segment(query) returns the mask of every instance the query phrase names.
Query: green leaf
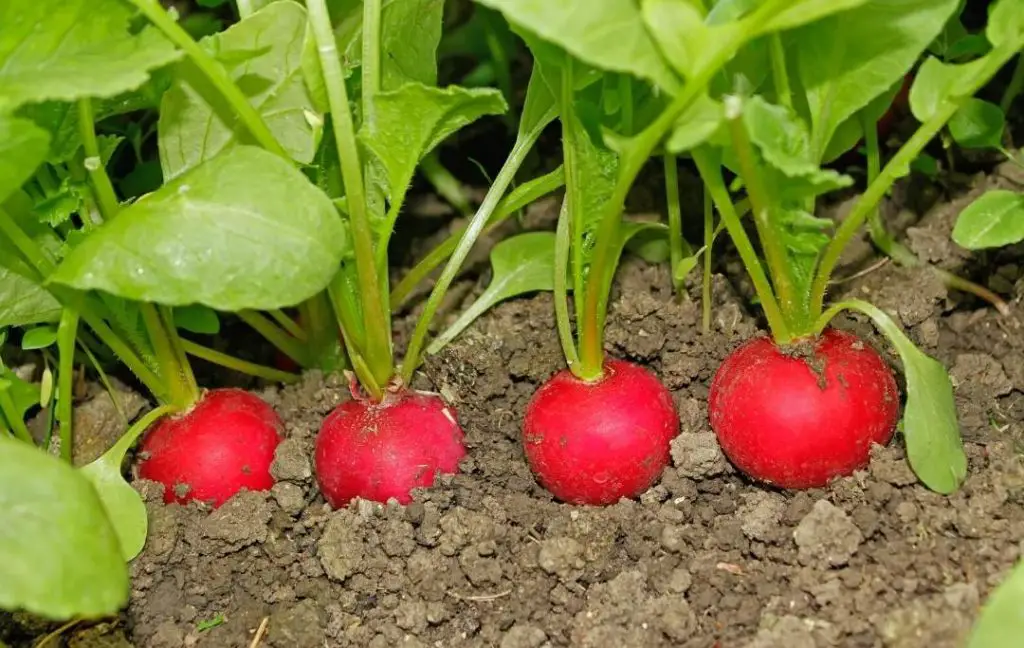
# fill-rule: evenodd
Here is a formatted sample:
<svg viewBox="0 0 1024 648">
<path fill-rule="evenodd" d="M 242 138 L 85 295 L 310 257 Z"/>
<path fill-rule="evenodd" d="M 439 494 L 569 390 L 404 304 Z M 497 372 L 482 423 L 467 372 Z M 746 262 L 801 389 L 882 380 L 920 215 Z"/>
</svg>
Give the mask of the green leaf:
<svg viewBox="0 0 1024 648">
<path fill-rule="evenodd" d="M 664 59 L 656 43 L 647 30 L 639 4 L 634 0 L 561 0 L 555 3 L 548 0 L 476 0 L 481 4 L 501 12 L 510 23 L 532 32 L 541 38 L 562 48 L 582 61 L 604 70 L 629 73 L 652 82 L 669 93 L 675 93 L 680 85 L 679 80 L 669 63 Z"/>
<path fill-rule="evenodd" d="M 952 233 L 952 239 L 957 245 L 972 250 L 1000 247 L 1024 241 L 1024 195 L 1013 191 L 997 189 L 988 191 L 968 206 L 959 214 Z"/>
<path fill-rule="evenodd" d="M 396 90 L 409 81 L 431 86 L 437 85 L 437 52 L 442 35 L 444 0 L 383 0 L 381 11 L 380 56 L 381 91 Z M 362 64 L 362 2 L 358 0 L 339 0 L 340 7 L 331 8 L 332 20 L 337 24 L 336 35 L 340 47 L 344 47 L 343 64 L 349 72 Z"/>
<path fill-rule="evenodd" d="M 786 34 L 787 50 L 796 53 L 800 81 L 805 91 L 812 129 L 811 149 L 817 162 L 822 160 L 829 142 L 840 125 L 905 76 L 921 54 L 939 33 L 956 8 L 957 0 L 872 0 L 855 8 L 832 15 Z"/>
<path fill-rule="evenodd" d="M 25 182 L 30 179 L 38 167 L 45 159 L 49 144 L 49 134 L 28 120 L 0 114 L 0 203 L 2 203 Z"/>
<path fill-rule="evenodd" d="M 120 469 L 124 458 L 124 450 L 116 446 L 94 461 L 80 468 L 79 472 L 93 485 L 113 526 L 124 561 L 128 562 L 135 558 L 143 549 L 148 532 L 148 519 L 145 505 L 139 493 L 124 480 Z"/>
<path fill-rule="evenodd" d="M 43 403 L 41 385 L 25 381 L 12 371 L 0 365 L 0 390 L 6 390 L 13 405 L 13 415 L 23 420 L 27 412 L 33 408 Z M 4 418 L 0 412 L 0 419 Z"/>
<path fill-rule="evenodd" d="M 312 162 L 318 139 L 318 117 L 303 78 L 301 62 L 307 21 L 305 8 L 294 2 L 275 2 L 256 12 L 222 32 L 202 41 L 204 48 L 217 57 L 263 119 L 275 137 L 293 159 L 301 163 Z M 160 158 L 165 180 L 170 180 L 240 142 L 241 131 L 233 114 L 216 110 L 207 103 L 187 78 L 179 78 L 163 97 L 158 128 Z"/>
<path fill-rule="evenodd" d="M 941 363 L 919 350 L 888 315 L 873 305 L 859 300 L 841 302 L 827 311 L 834 314 L 843 308 L 866 313 L 895 347 L 901 358 L 906 379 L 907 391 L 902 426 L 910 466 L 927 487 L 942 494 L 951 494 L 959 488 L 967 474 L 967 460 L 961 439 L 952 385 L 946 370 Z"/>
<path fill-rule="evenodd" d="M 198 334 L 215 335 L 220 332 L 220 321 L 216 311 L 202 305 L 188 305 L 181 307 L 175 308 L 173 312 L 175 327 Z"/>
<path fill-rule="evenodd" d="M 1006 45 L 1018 50 L 1024 42 L 1024 12 L 1020 4 L 1020 0 L 999 0 L 991 8 L 986 29 L 987 40 L 995 47 L 1000 47 Z"/>
<path fill-rule="evenodd" d="M 1020 560 L 1013 568 L 1005 579 L 992 593 L 984 605 L 973 628 L 966 648 L 1016 648 L 1024 631 L 1024 616 L 1021 612 L 1024 607 L 1024 560 Z"/>
<path fill-rule="evenodd" d="M 56 343 L 57 331 L 55 326 L 38 326 L 24 331 L 21 344 L 23 350 L 36 350 L 49 347 Z"/>
<path fill-rule="evenodd" d="M 947 101 L 954 101 L 961 98 L 970 92 L 972 82 L 977 78 L 977 73 L 987 64 L 987 56 L 964 64 L 956 64 L 944 63 L 933 57 L 927 57 L 918 70 L 909 93 L 909 104 L 913 115 L 920 122 L 926 122 L 937 113 Z"/>
<path fill-rule="evenodd" d="M 375 101 L 377 116 L 375 127 L 371 130 L 365 122 L 359 133 L 360 141 L 384 165 L 392 204 L 401 204 L 418 164 L 423 157 L 454 132 L 485 115 L 501 114 L 508 108 L 499 90 L 490 89 L 469 89 L 453 86 L 442 89 L 411 82 L 396 90 L 377 94 Z M 387 219 L 378 222 L 378 227 L 386 226 Z"/>
<path fill-rule="evenodd" d="M 807 24 L 819 21 L 827 16 L 837 15 L 840 20 L 844 19 L 849 15 L 846 11 L 865 5 L 868 0 L 796 0 L 790 4 L 792 5 L 764 24 L 757 32 L 761 34 L 792 29 Z"/>
<path fill-rule="evenodd" d="M 527 293 L 554 290 L 555 234 L 551 232 L 528 232 L 502 241 L 495 245 L 491 253 L 492 278 L 486 290 L 451 326 L 433 341 L 426 351 L 430 354 L 435 354 L 456 337 L 481 315 L 498 303 Z"/>
<path fill-rule="evenodd" d="M 295 305 L 326 288 L 347 248 L 347 232 L 330 199 L 310 184 L 300 171 L 276 155 L 252 146 L 236 146 L 137 201 L 72 249 L 49 280 L 83 290 L 100 290 L 129 299 L 178 306 L 197 303 L 219 310 L 270 309 Z"/>
<path fill-rule="evenodd" d="M 926 153 L 922 153 L 911 162 L 910 166 L 912 170 L 931 178 L 937 178 L 939 171 L 938 161 L 932 156 Z"/>
<path fill-rule="evenodd" d="M 181 54 L 156 29 L 148 26 L 135 35 L 128 30 L 133 13 L 128 3 L 118 0 L 5 0 L 0 6 L 0 89 L 0 111 L 30 103 L 48 100 L 73 101 L 82 97 L 110 97 L 141 86 L 149 77 L 149 71 L 177 60 Z"/>
<path fill-rule="evenodd" d="M 3 267 L 0 267 L 0 326 L 26 326 L 36 324 L 57 322 L 61 312 L 61 306 L 49 293 L 36 283 Z"/>
<path fill-rule="evenodd" d="M 702 94 L 678 119 L 666 143 L 667 150 L 673 153 L 678 154 L 692 150 L 712 137 L 721 127 L 725 118 L 723 105 L 706 94 Z"/>
<path fill-rule="evenodd" d="M 4 521 L 0 533 L 0 609 L 13 610 L 20 609 L 50 619 L 95 618 L 115 614 L 128 602 L 129 578 L 116 535 L 94 490 L 87 481 L 66 463 L 22 442 L 0 435 L 0 520 Z"/>
<path fill-rule="evenodd" d="M 734 21 L 723 25 L 706 25 L 702 8 L 688 0 L 645 0 L 642 4 L 642 12 L 646 28 L 659 47 L 661 52 L 679 75 L 688 78 L 693 77 L 715 56 L 717 47 L 731 39 L 738 26 Z"/>
<path fill-rule="evenodd" d="M 975 97 L 970 97 L 961 106 L 948 123 L 948 127 L 953 138 L 960 146 L 967 148 L 999 148 L 1002 144 L 1002 138 L 1006 123 L 1006 118 L 1001 108 L 997 105 Z"/>
<path fill-rule="evenodd" d="M 867 119 L 869 123 L 876 124 L 891 107 L 897 95 L 904 85 L 905 78 L 901 78 L 887 91 L 877 96 L 864 108 L 841 123 L 833 134 L 821 161 L 825 165 L 835 160 L 861 143 L 863 139 L 864 133 L 861 123 L 862 117 Z"/>
</svg>

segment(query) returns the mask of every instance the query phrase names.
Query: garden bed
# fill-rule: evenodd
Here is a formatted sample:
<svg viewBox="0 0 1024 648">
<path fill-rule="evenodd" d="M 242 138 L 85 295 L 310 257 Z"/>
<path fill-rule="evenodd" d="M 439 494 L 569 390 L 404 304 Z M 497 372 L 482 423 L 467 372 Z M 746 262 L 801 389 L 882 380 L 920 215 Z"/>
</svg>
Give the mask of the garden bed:
<svg viewBox="0 0 1024 648">
<path fill-rule="evenodd" d="M 145 551 L 132 565 L 133 595 L 122 622 L 78 631 L 67 645 L 84 646 L 85 637 L 149 648 L 241 646 L 255 645 L 294 648 L 329 646 L 499 646 L 506 648 L 553 646 L 682 646 L 695 648 L 960 647 L 986 596 L 1021 555 L 1023 531 L 1024 345 L 1020 250 L 1008 249 L 989 261 L 981 280 L 1013 296 L 1010 317 L 944 288 L 927 269 L 905 270 L 888 263 L 836 289 L 867 296 L 899 319 L 917 343 L 952 369 L 970 469 L 964 488 L 948 498 L 923 488 L 907 466 L 899 440 L 876 450 L 870 468 L 818 491 L 782 492 L 752 483 L 736 473 L 722 457 L 707 422 L 706 399 L 713 371 L 734 346 L 760 332 L 756 318 L 727 276 L 715 276 L 713 331 L 702 335 L 698 301 L 674 297 L 667 268 L 625 259 L 609 314 L 609 352 L 651 367 L 670 389 L 680 412 L 681 434 L 673 444 L 673 464 L 642 498 L 599 509 L 558 504 L 535 483 L 519 442 L 522 412 L 537 387 L 561 365 L 549 294 L 504 303 L 429 362 L 419 387 L 438 390 L 458 410 L 470 451 L 459 476 L 444 479 L 406 507 L 362 503 L 331 512 L 317 491 L 311 468 L 313 438 L 324 416 L 348 395 L 346 385 L 311 372 L 298 386 L 260 390 L 285 420 L 288 439 L 278 450 L 274 472 L 280 481 L 270 493 L 242 493 L 218 510 L 163 504 L 154 483 L 136 482 L 148 500 L 150 532 Z M 986 187 L 1022 181 L 1008 164 L 947 203 L 938 204 L 906 232 L 906 240 L 921 256 L 967 272 L 976 263 L 948 243 L 953 217 Z M 840 321 L 885 349 L 866 321 Z M 546 201 L 534 206 L 534 216 L 556 203 Z"/>
</svg>

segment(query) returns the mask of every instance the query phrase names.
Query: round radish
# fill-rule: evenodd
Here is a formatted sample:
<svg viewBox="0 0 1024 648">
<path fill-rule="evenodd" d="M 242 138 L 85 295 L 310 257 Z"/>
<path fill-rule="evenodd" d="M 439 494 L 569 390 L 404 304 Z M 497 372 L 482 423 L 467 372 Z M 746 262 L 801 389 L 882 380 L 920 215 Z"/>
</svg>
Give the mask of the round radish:
<svg viewBox="0 0 1024 648">
<path fill-rule="evenodd" d="M 328 503 L 335 508 L 345 507 L 355 498 L 383 502 L 392 497 L 402 504 L 411 503 L 411 491 L 416 488 L 432 486 L 438 474 L 454 474 L 466 453 L 463 443 L 464 436 L 453 412 L 435 395 L 404 390 L 387 396 L 382 402 L 354 399 L 341 404 L 324 421 L 316 441 L 315 460 L 318 484 Z"/>
<path fill-rule="evenodd" d="M 824 486 L 835 477 L 848 475 L 867 465 L 872 444 L 885 444 L 892 438 L 899 413 L 898 389 L 893 374 L 881 357 L 855 335 L 828 328 L 817 340 L 782 349 L 768 337 L 758 337 L 742 345 L 729 356 L 715 374 L 709 393 L 709 418 L 725 455 L 742 471 L 751 477 L 780 487 L 798 489 Z"/>
<path fill-rule="evenodd" d="M 637 365 L 619 360 L 607 360 L 603 377 L 595 382 L 584 382 L 567 370 L 560 371 L 539 389 L 527 408 L 523 430 L 524 449 L 529 464 L 543 486 L 559 499 L 570 504 L 606 505 L 639 495 L 655 482 L 669 462 L 670 441 L 678 432 L 678 418 L 671 395 L 652 373 Z"/>
<path fill-rule="evenodd" d="M 269 471 L 276 449 L 282 438 L 283 423 L 271 406 L 255 395 L 240 389 L 209 390 L 192 409 L 183 415 L 163 419 L 148 432 L 140 445 L 142 459 L 138 467 L 139 477 L 165 485 L 164 502 L 204 501 L 219 506 L 243 488 L 253 491 L 267 490 L 275 483 Z"/>
</svg>

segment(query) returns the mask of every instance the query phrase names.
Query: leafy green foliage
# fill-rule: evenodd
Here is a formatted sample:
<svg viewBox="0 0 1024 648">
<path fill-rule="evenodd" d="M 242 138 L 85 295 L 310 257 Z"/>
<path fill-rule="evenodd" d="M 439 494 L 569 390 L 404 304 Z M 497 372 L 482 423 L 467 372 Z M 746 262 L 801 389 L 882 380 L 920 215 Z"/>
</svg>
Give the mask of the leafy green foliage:
<svg viewBox="0 0 1024 648">
<path fill-rule="evenodd" d="M 723 105 L 705 94 L 680 116 L 665 145 L 668 151 L 679 154 L 692 150 L 712 137 L 721 127 L 725 118 Z"/>
<path fill-rule="evenodd" d="M 21 345 L 24 350 L 35 350 L 49 347 L 56 343 L 57 335 L 57 331 L 56 326 L 44 325 L 31 328 L 25 330 L 22 339 Z"/>
<path fill-rule="evenodd" d="M 222 32 L 203 40 L 201 45 L 228 70 L 232 78 L 264 120 L 275 137 L 292 158 L 301 163 L 311 163 L 319 138 L 319 126 L 322 120 L 315 110 L 303 77 L 301 62 L 307 21 L 305 8 L 294 2 L 273 2 Z M 212 106 L 205 101 L 196 86 L 202 87 L 198 80 L 186 74 L 188 68 L 181 66 L 177 80 L 164 96 L 161 105 L 159 127 L 160 160 L 165 179 L 170 180 L 232 146 L 246 142 L 233 115 L 225 108 Z"/>
<path fill-rule="evenodd" d="M 5 520 L 0 532 L 0 600 L 1 609 L 22 609 L 47 618 L 66 619 L 78 616 L 92 618 L 114 614 L 127 602 L 129 594 L 128 574 L 115 533 L 105 514 L 103 505 L 89 482 L 67 464 L 27 444 L 0 434 L 0 519 Z"/>
<path fill-rule="evenodd" d="M 221 310 L 262 309 L 292 306 L 326 288 L 346 249 L 347 235 L 331 201 L 286 161 L 261 149 L 238 145 L 137 201 L 70 251 L 50 280 L 84 290 L 97 289 L 125 298 L 176 306 L 197 303 Z"/>
<path fill-rule="evenodd" d="M 1000 47 L 1007 45 L 1019 47 L 1024 38 L 1024 12 L 1019 3 L 1012 0 L 1002 0 L 992 5 L 986 29 L 986 37 L 993 46 Z"/>
<path fill-rule="evenodd" d="M 872 0 L 857 7 L 822 19 L 786 34 L 784 38 L 790 51 L 795 52 L 800 82 L 804 90 L 810 117 L 812 150 L 816 159 L 822 160 L 830 141 L 841 124 L 903 78 L 920 55 L 940 32 L 956 8 L 957 0 L 907 0 L 896 3 L 885 0 Z"/>
<path fill-rule="evenodd" d="M 41 391 L 41 385 L 29 382 L 21 378 L 13 371 L 5 367 L 0 362 L 0 391 L 6 392 L 14 409 L 9 413 L 23 420 L 27 412 L 44 401 Z M 0 421 L 3 417 L 3 413 L 0 413 Z"/>
<path fill-rule="evenodd" d="M 0 114 L 0 204 L 29 179 L 45 158 L 50 139 L 46 132 L 28 120 Z"/>
<path fill-rule="evenodd" d="M 60 318 L 61 306 L 49 293 L 36 283 L 3 267 L 0 267 L 0 326 L 23 326 L 35 324 L 56 322 Z"/>
<path fill-rule="evenodd" d="M 485 312 L 502 301 L 533 292 L 553 290 L 555 267 L 555 234 L 550 232 L 528 232 L 502 241 L 494 246 L 490 256 L 492 275 L 488 287 L 474 303 L 461 314 L 459 318 L 431 343 L 426 351 L 431 354 L 435 354 L 456 337 Z"/>
<path fill-rule="evenodd" d="M 967 648 L 1015 648 L 1024 630 L 1024 618 L 1021 614 L 1021 610 L 1024 606 L 1024 560 L 1021 560 L 1011 569 L 1006 578 L 993 592 L 983 607 L 968 640 Z"/>
<path fill-rule="evenodd" d="M 997 148 L 1001 146 L 1006 120 L 1004 114 L 998 105 L 977 98 L 971 97 L 964 102 L 949 122 L 948 127 L 953 138 L 960 146 L 967 148 Z"/>
<path fill-rule="evenodd" d="M 181 329 L 198 334 L 215 335 L 220 331 L 220 321 L 216 311 L 202 305 L 189 305 L 173 309 L 174 324 Z"/>
<path fill-rule="evenodd" d="M 945 63 L 933 57 L 929 57 L 924 60 L 915 76 L 909 95 L 909 104 L 914 117 L 923 123 L 935 116 L 946 102 L 960 97 L 969 90 L 971 82 L 977 77 L 977 73 L 985 64 L 985 58 L 962 64 Z"/>
<path fill-rule="evenodd" d="M 129 31 L 129 24 L 132 14 L 128 4 L 120 0 L 6 0 L 0 7 L 0 25 L 4 25 L 0 38 L 0 111 L 30 103 L 52 100 L 72 101 L 82 97 L 110 97 L 141 86 L 149 77 L 149 71 L 176 60 L 180 55 L 161 34 L 152 28 L 145 28 L 135 35 Z"/>
<path fill-rule="evenodd" d="M 953 241 L 966 249 L 975 250 L 999 247 L 1017 243 L 1024 240 L 1024 194 L 1007 190 L 998 189 L 988 191 L 963 210 L 958 217 L 952 233 Z"/>
</svg>

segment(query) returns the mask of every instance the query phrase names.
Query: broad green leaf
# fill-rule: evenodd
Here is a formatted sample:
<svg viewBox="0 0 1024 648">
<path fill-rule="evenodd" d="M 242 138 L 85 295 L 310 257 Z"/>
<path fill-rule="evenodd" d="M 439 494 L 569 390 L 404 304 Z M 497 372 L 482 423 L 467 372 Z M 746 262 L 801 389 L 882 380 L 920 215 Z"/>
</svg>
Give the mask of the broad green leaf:
<svg viewBox="0 0 1024 648">
<path fill-rule="evenodd" d="M 998 189 L 989 191 L 977 199 L 963 210 L 958 217 L 952 233 L 952 238 L 956 244 L 971 250 L 1000 247 L 1024 241 L 1024 194 L 1012 191 Z"/>
<path fill-rule="evenodd" d="M 49 347 L 56 343 L 57 335 L 57 331 L 56 326 L 46 325 L 26 329 L 23 334 L 21 345 L 23 350 L 36 350 Z"/>
<path fill-rule="evenodd" d="M 45 159 L 49 144 L 49 135 L 29 120 L 0 114 L 0 204 L 4 201 L 32 176 L 38 167 Z"/>
<path fill-rule="evenodd" d="M 960 107 L 948 123 L 950 133 L 955 141 L 961 146 L 967 148 L 999 148 L 1002 144 L 1002 138 L 1006 123 L 1006 117 L 998 105 L 971 96 Z"/>
<path fill-rule="evenodd" d="M 133 13 L 128 3 L 121 0 L 5 0 L 0 7 L 0 112 L 26 104 L 50 100 L 73 101 L 82 97 L 110 97 L 139 87 L 147 81 L 150 71 L 176 60 L 181 55 L 155 28 L 147 26 L 135 35 L 129 29 Z"/>
<path fill-rule="evenodd" d="M 995 47 L 1007 45 L 1016 49 L 1024 45 L 1024 11 L 1019 0 L 998 0 L 991 8 L 986 29 L 987 40 Z"/>
<path fill-rule="evenodd" d="M 725 117 L 723 104 L 704 94 L 685 111 L 677 121 L 666 142 L 666 147 L 670 152 L 678 154 L 690 151 L 706 141 L 716 133 L 722 125 Z"/>
<path fill-rule="evenodd" d="M 835 15 L 841 21 L 848 15 L 846 11 L 865 5 L 869 0 L 795 0 L 791 5 L 766 23 L 758 32 L 762 34 L 771 32 L 787 30 L 819 21 L 827 16 Z"/>
<path fill-rule="evenodd" d="M 330 199 L 310 184 L 303 174 L 282 158 L 256 147 L 236 146 L 137 201 L 72 249 L 49 280 L 83 290 L 101 290 L 123 298 L 175 306 L 199 303 L 218 310 L 269 309 L 295 305 L 326 288 L 347 248 L 347 232 Z"/>
<path fill-rule="evenodd" d="M 800 81 L 805 91 L 812 129 L 811 148 L 815 159 L 820 161 L 837 128 L 880 94 L 889 89 L 908 72 L 921 54 L 939 33 L 956 8 L 957 0 L 872 0 L 855 8 L 832 15 L 785 34 L 788 50 L 796 53 Z"/>
<path fill-rule="evenodd" d="M 904 79 L 900 79 L 888 91 L 881 94 L 874 99 L 864 108 L 856 114 L 847 119 L 837 127 L 827 147 L 821 162 L 827 164 L 835 160 L 858 145 L 863 140 L 864 132 L 861 124 L 862 114 L 871 124 L 876 124 L 890 108 L 904 83 Z"/>
<path fill-rule="evenodd" d="M 641 4 L 645 26 L 667 60 L 679 75 L 689 78 L 698 73 L 716 53 L 716 48 L 731 39 L 738 26 L 735 22 L 722 25 L 706 25 L 702 9 L 689 0 L 646 0 Z"/>
<path fill-rule="evenodd" d="M 500 92 L 493 89 L 469 89 L 453 86 L 442 89 L 411 82 L 398 89 L 377 95 L 375 103 L 377 113 L 375 126 L 372 130 L 365 122 L 359 133 L 360 141 L 384 165 L 392 204 L 401 204 L 417 166 L 424 156 L 454 132 L 485 115 L 501 114 L 508 108 Z M 387 220 L 379 222 L 379 226 L 386 224 Z"/>
<path fill-rule="evenodd" d="M 533 292 L 554 290 L 555 256 L 555 234 L 551 232 L 528 232 L 505 240 L 495 245 L 491 253 L 492 278 L 486 290 L 453 324 L 432 342 L 428 348 L 428 353 L 435 354 L 454 339 L 474 321 L 495 305 L 508 299 Z"/>
<path fill-rule="evenodd" d="M 984 605 L 971 633 L 966 648 L 1017 648 L 1024 633 L 1024 571 L 1024 560 L 1020 560 L 1010 571 L 1006 578 L 992 593 Z"/>
<path fill-rule="evenodd" d="M 380 56 L 381 91 L 396 90 L 407 82 L 416 82 L 430 86 L 437 85 L 437 52 L 442 34 L 444 0 L 383 0 L 381 11 Z M 362 65 L 362 2 L 358 0 L 340 0 L 335 8 L 331 8 L 332 18 L 336 24 L 341 19 L 342 24 L 336 27 L 336 35 L 340 48 L 344 48 L 343 64 L 349 71 Z"/>
<path fill-rule="evenodd" d="M 541 38 L 557 45 L 584 62 L 608 71 L 625 72 L 650 81 L 669 93 L 675 93 L 680 85 L 678 77 L 661 54 L 656 43 L 647 30 L 638 2 L 634 0 L 562 0 L 558 2 L 547 0 L 476 0 L 481 4 L 501 12 L 510 23 L 534 33 Z"/>
<path fill-rule="evenodd" d="M 0 365 L 0 390 L 6 390 L 13 406 L 12 414 L 23 420 L 27 412 L 38 405 L 41 405 L 44 401 L 41 391 L 41 385 L 28 382 L 20 378 L 15 372 Z"/>
<path fill-rule="evenodd" d="M 56 322 L 60 318 L 61 306 L 49 293 L 36 283 L 3 267 L 0 267 L 0 326 L 25 326 L 36 324 Z"/>
<path fill-rule="evenodd" d="M 49 619 L 94 618 L 116 614 L 129 599 L 129 578 L 115 532 L 106 516 L 103 505 L 90 483 L 67 464 L 25 443 L 0 435 L 0 581 L 0 609 L 26 611 Z"/>
<path fill-rule="evenodd" d="M 888 315 L 873 305 L 859 300 L 850 300 L 838 304 L 828 311 L 833 314 L 842 309 L 856 310 L 868 315 L 898 351 L 902 362 L 907 384 L 902 429 L 910 466 L 927 487 L 942 494 L 951 494 L 959 488 L 967 474 L 967 461 L 962 442 L 951 381 L 943 365 L 918 349 Z"/>
<path fill-rule="evenodd" d="M 173 314 L 176 327 L 193 333 L 209 335 L 217 335 L 220 330 L 220 321 L 216 311 L 202 305 L 189 305 L 173 309 Z"/>
<path fill-rule="evenodd" d="M 256 12 L 222 32 L 202 41 L 203 46 L 221 62 L 280 143 L 293 159 L 302 163 L 312 162 L 318 139 L 319 119 L 303 77 L 301 64 L 307 21 L 305 8 L 296 2 L 275 2 Z M 219 112 L 205 102 L 197 90 L 184 78 L 179 78 L 163 97 L 158 128 L 160 157 L 165 180 L 173 179 L 202 162 L 241 142 L 241 127 L 233 113 Z"/>
<path fill-rule="evenodd" d="M 916 73 L 909 94 L 909 103 L 912 113 L 917 120 L 923 123 L 932 118 L 943 106 L 946 102 L 958 100 L 970 92 L 972 83 L 977 77 L 977 73 L 987 64 L 987 56 L 964 64 L 956 64 L 944 63 L 933 57 L 927 57 Z"/>
</svg>

